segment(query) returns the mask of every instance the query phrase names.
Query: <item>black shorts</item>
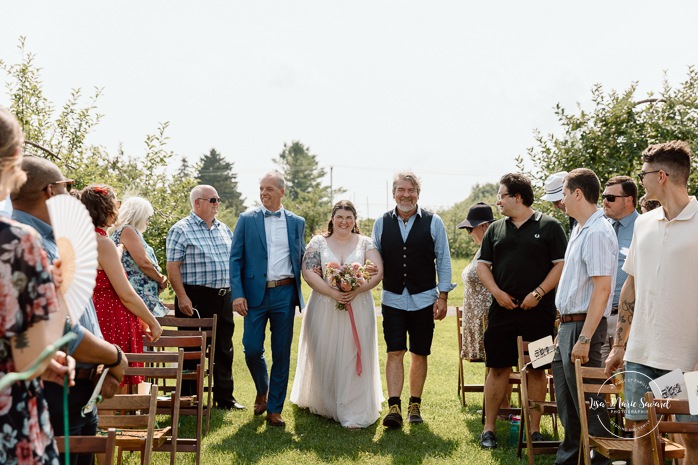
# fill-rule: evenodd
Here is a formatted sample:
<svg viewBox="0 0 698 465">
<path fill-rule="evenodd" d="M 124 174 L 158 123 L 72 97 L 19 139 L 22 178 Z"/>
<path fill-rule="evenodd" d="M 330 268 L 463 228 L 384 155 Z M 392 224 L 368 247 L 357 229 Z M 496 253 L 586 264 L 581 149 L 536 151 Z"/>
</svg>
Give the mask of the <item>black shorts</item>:
<svg viewBox="0 0 698 465">
<path fill-rule="evenodd" d="M 397 309 L 382 304 L 383 326 L 384 339 L 387 345 L 387 352 L 403 351 L 407 351 L 407 335 L 409 335 L 409 349 L 413 354 L 426 356 L 430 355 L 430 351 L 432 343 L 434 330 L 434 324 L 433 305 L 417 311 L 408 311 Z"/>
<path fill-rule="evenodd" d="M 518 361 L 517 338 L 521 335 L 524 341 L 532 342 L 550 335 L 554 336 L 555 309 L 543 309 L 538 307 L 528 310 L 517 308 L 513 310 L 508 310 L 501 307 L 494 301 L 488 312 L 488 322 L 484 337 L 486 360 L 486 367 L 501 368 L 516 366 Z"/>
</svg>

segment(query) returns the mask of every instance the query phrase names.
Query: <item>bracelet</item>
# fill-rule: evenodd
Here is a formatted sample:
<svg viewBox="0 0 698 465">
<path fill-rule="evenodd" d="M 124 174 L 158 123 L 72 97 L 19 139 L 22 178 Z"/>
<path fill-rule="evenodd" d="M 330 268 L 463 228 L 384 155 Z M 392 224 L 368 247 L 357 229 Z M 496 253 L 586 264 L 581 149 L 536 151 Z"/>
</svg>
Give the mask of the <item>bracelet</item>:
<svg viewBox="0 0 698 465">
<path fill-rule="evenodd" d="M 113 345 L 117 350 L 117 359 L 115 363 L 111 364 L 104 364 L 105 369 L 106 368 L 110 368 L 115 367 L 121 364 L 123 355 L 123 353 L 121 349 L 118 345 L 114 344 Z"/>
<path fill-rule="evenodd" d="M 531 292 L 531 295 L 538 301 L 540 301 L 542 298 L 541 294 L 536 291 L 538 290 L 535 290 Z"/>
<path fill-rule="evenodd" d="M 437 301 L 438 300 L 444 300 L 442 301 L 447 302 L 447 298 L 442 297 L 438 297 Z"/>
<path fill-rule="evenodd" d="M 617 347 L 625 349 L 625 345 L 623 344 L 615 344 L 611 347 L 613 348 L 617 348 Z"/>
<path fill-rule="evenodd" d="M 539 289 L 542 293 L 543 296 L 547 294 L 547 292 L 540 286 L 538 286 L 534 289 L 538 290 Z"/>
</svg>

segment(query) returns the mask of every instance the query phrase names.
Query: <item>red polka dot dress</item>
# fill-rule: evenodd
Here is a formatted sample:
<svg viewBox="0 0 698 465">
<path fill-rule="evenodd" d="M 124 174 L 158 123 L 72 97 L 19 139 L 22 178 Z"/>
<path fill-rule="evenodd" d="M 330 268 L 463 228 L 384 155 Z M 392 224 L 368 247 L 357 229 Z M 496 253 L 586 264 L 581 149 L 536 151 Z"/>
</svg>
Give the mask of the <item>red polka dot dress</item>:
<svg viewBox="0 0 698 465">
<path fill-rule="evenodd" d="M 140 324 L 140 319 L 125 307 L 108 278 L 104 270 L 98 269 L 93 297 L 94 304 L 101 331 L 105 340 L 120 347 L 125 353 L 143 353 L 143 334 Z M 125 376 L 121 384 L 138 384 L 145 380 L 143 376 Z M 106 237 L 106 232 L 99 228 L 94 229 L 98 233 Z M 133 364 L 129 363 L 129 366 L 143 366 L 143 363 Z"/>
</svg>

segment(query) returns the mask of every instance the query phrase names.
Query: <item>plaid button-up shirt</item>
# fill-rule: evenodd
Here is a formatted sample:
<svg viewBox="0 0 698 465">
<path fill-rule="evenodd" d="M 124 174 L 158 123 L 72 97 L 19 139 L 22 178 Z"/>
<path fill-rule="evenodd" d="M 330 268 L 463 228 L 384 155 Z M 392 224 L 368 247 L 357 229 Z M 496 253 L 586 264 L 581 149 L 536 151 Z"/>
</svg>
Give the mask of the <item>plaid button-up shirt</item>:
<svg viewBox="0 0 698 465">
<path fill-rule="evenodd" d="M 196 285 L 212 288 L 224 288 L 229 287 L 229 261 L 233 232 L 224 224 L 215 218 L 210 229 L 204 221 L 192 211 L 189 216 L 179 221 L 169 230 L 166 242 L 166 258 L 168 262 L 182 261 L 180 270 L 183 284 Z"/>
</svg>

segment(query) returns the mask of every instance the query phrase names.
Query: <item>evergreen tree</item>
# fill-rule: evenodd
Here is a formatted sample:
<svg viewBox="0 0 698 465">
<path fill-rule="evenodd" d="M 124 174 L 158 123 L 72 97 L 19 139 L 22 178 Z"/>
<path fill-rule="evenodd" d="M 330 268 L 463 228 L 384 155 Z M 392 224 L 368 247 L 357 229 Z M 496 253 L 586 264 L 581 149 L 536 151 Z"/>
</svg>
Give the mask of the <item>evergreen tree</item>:
<svg viewBox="0 0 698 465">
<path fill-rule="evenodd" d="M 285 178 L 287 183 L 286 196 L 295 201 L 301 193 L 309 194 L 318 189 L 323 189 L 321 182 L 322 178 L 326 175 L 326 171 L 319 166 L 316 155 L 310 153 L 310 148 L 305 146 L 299 141 L 294 141 L 289 145 L 284 142 L 284 147 L 278 158 L 273 160 L 279 167 Z M 329 187 L 325 187 L 329 192 Z"/>
<path fill-rule="evenodd" d="M 244 199 L 238 190 L 237 175 L 233 170 L 234 166 L 234 162 L 229 162 L 218 152 L 213 147 L 209 153 L 202 156 L 200 160 L 200 167 L 197 174 L 197 178 L 201 184 L 205 184 L 213 186 L 217 191 L 222 200 L 222 203 L 226 210 L 232 210 L 235 217 L 245 210 L 244 203 Z"/>
<path fill-rule="evenodd" d="M 322 184 L 322 178 L 326 175 L 326 171 L 319 166 L 316 155 L 310 153 L 310 148 L 305 146 L 299 141 L 293 141 L 290 145 L 284 144 L 283 150 L 277 159 L 272 160 L 277 164 L 287 183 L 284 200 L 284 207 L 297 212 L 306 219 L 306 242 L 310 239 L 312 235 L 324 229 L 329 219 L 331 209 L 330 186 Z M 345 191 L 341 188 L 334 188 L 335 196 Z"/>
</svg>

